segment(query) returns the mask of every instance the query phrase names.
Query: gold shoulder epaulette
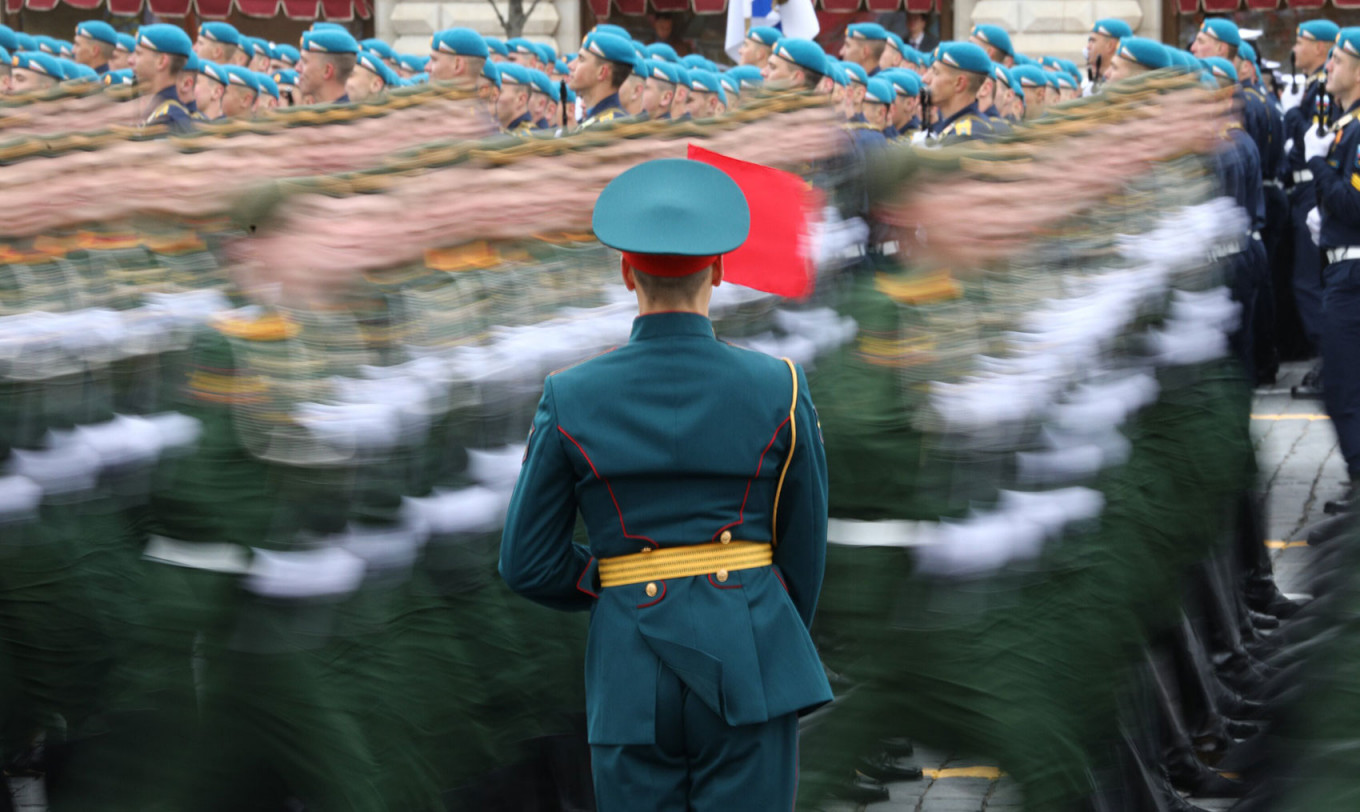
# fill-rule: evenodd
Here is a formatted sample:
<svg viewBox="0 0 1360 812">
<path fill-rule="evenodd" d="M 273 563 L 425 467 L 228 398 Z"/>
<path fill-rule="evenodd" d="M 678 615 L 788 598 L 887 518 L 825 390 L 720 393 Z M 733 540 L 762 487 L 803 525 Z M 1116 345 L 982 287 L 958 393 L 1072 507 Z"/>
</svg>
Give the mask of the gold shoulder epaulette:
<svg viewBox="0 0 1360 812">
<path fill-rule="evenodd" d="M 270 313 L 257 318 L 251 319 L 229 316 L 221 316 L 215 320 L 214 325 L 220 332 L 229 337 L 252 341 L 278 341 L 296 336 L 300 330 L 296 324 L 277 313 Z"/>
<path fill-rule="evenodd" d="M 905 277 L 879 273 L 876 277 L 875 283 L 878 290 L 896 301 L 907 304 L 925 304 L 957 298 L 962 295 L 962 287 L 946 272 L 937 272 L 929 274 Z"/>
</svg>

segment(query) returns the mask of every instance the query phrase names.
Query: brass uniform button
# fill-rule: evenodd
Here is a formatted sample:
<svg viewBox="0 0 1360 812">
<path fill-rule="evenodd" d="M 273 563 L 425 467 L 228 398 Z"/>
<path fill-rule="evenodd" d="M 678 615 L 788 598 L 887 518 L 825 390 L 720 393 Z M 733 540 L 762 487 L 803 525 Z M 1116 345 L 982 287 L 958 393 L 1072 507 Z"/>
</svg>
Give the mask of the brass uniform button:
<svg viewBox="0 0 1360 812">
<path fill-rule="evenodd" d="M 658 591 L 657 585 L 654 583 L 648 583 L 645 588 L 645 592 L 648 597 L 655 597 Z"/>
<path fill-rule="evenodd" d="M 729 574 L 726 569 L 721 569 L 716 573 L 716 577 L 719 582 L 725 582 L 728 580 Z"/>
<path fill-rule="evenodd" d="M 722 544 L 726 544 L 730 543 L 732 539 L 732 535 L 731 531 L 723 531 L 720 537 L 720 541 Z"/>
</svg>

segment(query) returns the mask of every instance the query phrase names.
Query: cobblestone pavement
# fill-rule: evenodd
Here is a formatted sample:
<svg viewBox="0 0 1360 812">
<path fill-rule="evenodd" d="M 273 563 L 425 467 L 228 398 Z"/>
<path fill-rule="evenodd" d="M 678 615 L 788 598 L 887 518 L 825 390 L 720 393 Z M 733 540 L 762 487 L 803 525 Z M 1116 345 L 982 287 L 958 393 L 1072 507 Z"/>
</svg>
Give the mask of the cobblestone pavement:
<svg viewBox="0 0 1360 812">
<path fill-rule="evenodd" d="M 1253 406 L 1253 424 L 1261 483 L 1268 500 L 1268 540 L 1280 589 L 1291 595 L 1307 594 L 1302 573 L 1310 552 L 1303 540 L 1303 528 L 1323 518 L 1323 503 L 1341 491 L 1346 474 L 1338 452 L 1335 434 L 1318 400 L 1294 400 L 1290 394 L 1290 386 L 1299 382 L 1312 364 L 1285 364 L 1274 387 L 1257 390 Z M 922 781 L 890 784 L 891 800 L 865 807 L 865 812 L 1019 812 L 1023 803 L 1016 786 L 994 766 L 977 760 L 919 750 L 910 762 L 923 767 L 927 775 Z M 1232 800 L 1193 799 L 1195 804 L 1213 812 L 1220 812 L 1232 806 Z M 841 806 L 835 812 L 855 812 L 856 806 Z"/>
</svg>

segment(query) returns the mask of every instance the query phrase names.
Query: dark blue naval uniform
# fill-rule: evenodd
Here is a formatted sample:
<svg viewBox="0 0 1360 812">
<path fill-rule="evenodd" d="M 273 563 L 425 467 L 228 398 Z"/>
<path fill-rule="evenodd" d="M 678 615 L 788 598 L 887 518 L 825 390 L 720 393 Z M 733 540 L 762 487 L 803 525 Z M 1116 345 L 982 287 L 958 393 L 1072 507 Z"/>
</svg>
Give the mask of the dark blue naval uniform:
<svg viewBox="0 0 1360 812">
<path fill-rule="evenodd" d="M 529 114 L 526 112 L 513 120 L 504 128 L 506 133 L 519 136 L 528 136 L 534 129 L 534 125 Z"/>
<path fill-rule="evenodd" d="M 1360 119 L 1356 119 L 1360 106 L 1358 102 L 1334 124 L 1335 136 L 1327 156 L 1311 158 L 1307 166 L 1313 172 L 1317 203 L 1321 216 L 1320 246 L 1327 255 L 1324 277 L 1321 349 L 1323 364 L 1324 403 L 1337 433 L 1340 449 L 1352 479 L 1360 478 L 1360 351 L 1360 246 Z"/>
<path fill-rule="evenodd" d="M 153 96 L 151 112 L 143 126 L 166 125 L 172 132 L 190 132 L 193 128 L 193 119 L 190 112 L 179 99 L 177 88 L 173 84 L 159 91 Z"/>
<path fill-rule="evenodd" d="M 1242 106 L 1243 127 L 1256 145 L 1263 182 L 1264 222 L 1260 229 L 1265 255 L 1265 268 L 1253 316 L 1256 369 L 1272 378 L 1278 367 L 1276 324 L 1276 260 L 1282 231 L 1287 227 L 1288 205 L 1282 186 L 1277 179 L 1283 155 L 1283 118 L 1262 90 L 1253 84 L 1242 82 L 1236 95 Z M 1292 265 L 1287 275 L 1292 288 Z"/>
<path fill-rule="evenodd" d="M 637 317 L 628 344 L 547 378 L 505 524 L 499 571 L 512 590 L 553 608 L 591 611 L 586 667 L 588 727 L 599 812 L 777 810 L 792 809 L 796 779 L 797 713 L 831 700 L 832 694 L 809 633 L 825 565 L 828 480 L 818 421 L 802 370 L 783 361 L 718 341 L 708 318 L 695 313 L 658 313 Z M 774 541 L 773 564 L 703 576 L 677 577 L 601 587 L 608 559 L 685 547 Z M 571 542 L 578 510 L 585 525 L 590 547 Z"/>
<path fill-rule="evenodd" d="M 622 106 L 617 93 L 613 93 L 606 97 L 597 104 L 586 111 L 579 129 L 585 129 L 596 124 L 614 121 L 627 115 L 626 111 Z"/>
<path fill-rule="evenodd" d="M 1304 332 L 1314 347 L 1320 346 L 1322 326 L 1322 259 L 1306 224 L 1306 216 L 1317 205 L 1315 187 L 1305 157 L 1303 142 L 1304 131 L 1319 124 L 1330 125 L 1339 117 L 1325 90 L 1325 74 L 1320 71 L 1309 79 L 1299 106 L 1286 112 L 1284 118 L 1285 138 L 1293 140 L 1287 163 L 1281 174 L 1292 186 L 1289 193 L 1294 243 L 1293 284 L 1296 304 Z"/>
<path fill-rule="evenodd" d="M 943 144 L 947 145 L 978 138 L 984 138 L 995 134 L 995 129 L 992 121 L 979 112 L 977 104 L 973 102 L 953 115 L 932 125 L 930 129 L 931 133 L 937 136 Z"/>
<path fill-rule="evenodd" d="M 1254 323 L 1257 299 L 1261 294 L 1268 272 L 1264 247 L 1259 233 L 1265 222 L 1265 208 L 1259 158 L 1254 141 L 1242 127 L 1234 124 L 1229 127 L 1215 156 L 1218 173 L 1225 195 L 1234 199 L 1249 217 L 1249 225 L 1243 250 L 1229 258 L 1228 282 L 1234 297 L 1242 306 L 1240 326 L 1231 337 L 1231 345 L 1244 366 L 1248 381 L 1253 381 L 1255 372 L 1254 353 Z"/>
</svg>

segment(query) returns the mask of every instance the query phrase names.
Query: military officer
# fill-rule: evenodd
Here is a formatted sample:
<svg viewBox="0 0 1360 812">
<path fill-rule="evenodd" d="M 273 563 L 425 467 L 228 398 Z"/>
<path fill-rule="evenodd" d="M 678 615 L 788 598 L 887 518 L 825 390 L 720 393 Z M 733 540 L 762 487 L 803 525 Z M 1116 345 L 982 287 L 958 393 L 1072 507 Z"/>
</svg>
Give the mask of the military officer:
<svg viewBox="0 0 1360 812">
<path fill-rule="evenodd" d="M 1286 167 L 1282 173 L 1290 184 L 1289 197 L 1294 243 L 1293 287 L 1296 305 L 1305 335 L 1314 349 L 1321 347 L 1323 327 L 1323 286 L 1322 259 L 1306 221 L 1307 214 L 1317 206 L 1316 189 L 1304 150 L 1304 134 L 1319 126 L 1329 126 L 1340 116 L 1327 93 L 1325 68 L 1330 50 L 1340 31 L 1336 23 L 1322 18 L 1301 23 L 1296 30 L 1296 40 L 1292 52 L 1297 66 L 1308 78 L 1300 103 L 1284 113 L 1285 142 L 1290 145 Z M 1320 381 L 1305 379 L 1309 393 L 1320 394 Z"/>
<path fill-rule="evenodd" d="M 356 64 L 359 50 L 357 41 L 344 30 L 323 29 L 305 32 L 301 41 L 301 53 L 297 71 L 300 92 L 312 98 L 316 103 L 329 104 L 347 104 L 350 100 L 345 91 L 345 85 Z"/>
<path fill-rule="evenodd" d="M 255 73 L 241 66 L 232 65 L 224 67 L 228 80 L 222 100 L 222 117 L 230 119 L 249 118 L 253 115 L 255 104 L 260 93 L 260 87 Z"/>
<path fill-rule="evenodd" d="M 129 69 L 131 56 L 136 46 L 135 38 L 131 35 L 120 32 L 117 35 L 118 42 L 115 47 L 113 55 L 110 60 L 110 70 L 124 70 Z"/>
<path fill-rule="evenodd" d="M 840 52 L 843 61 L 861 67 L 867 76 L 873 76 L 878 72 L 880 63 L 888 41 L 886 28 L 876 23 L 854 23 L 847 26 L 846 36 Z"/>
<path fill-rule="evenodd" d="M 529 111 L 529 102 L 533 81 L 528 69 L 517 63 L 505 62 L 497 66 L 501 81 L 501 90 L 496 105 L 496 115 L 502 131 L 512 135 L 528 137 L 535 128 L 535 123 Z"/>
<path fill-rule="evenodd" d="M 15 94 L 28 93 L 52 88 L 63 79 L 61 68 L 55 57 L 37 51 L 20 51 L 10 56 L 11 70 L 9 92 Z"/>
<path fill-rule="evenodd" d="M 1089 33 L 1085 54 L 1088 70 L 1088 78 L 1093 89 L 1102 82 L 1121 40 L 1134 35 L 1132 29 L 1125 21 L 1115 18 L 1097 20 Z"/>
<path fill-rule="evenodd" d="M 1004 28 L 991 24 L 979 24 L 974 26 L 970 34 L 969 41 L 982 47 L 993 62 L 1009 67 L 1015 64 L 1013 47 L 1009 35 Z"/>
<path fill-rule="evenodd" d="M 643 114 L 651 120 L 669 120 L 671 107 L 676 93 L 676 86 L 682 82 L 680 69 L 677 65 L 661 60 L 648 60 L 646 64 L 648 74 L 645 80 L 643 98 Z M 687 81 L 687 75 L 683 81 Z"/>
<path fill-rule="evenodd" d="M 183 132 L 193 129 L 191 114 L 180 101 L 178 88 L 180 76 L 193 52 L 192 43 L 183 30 L 171 24 L 153 24 L 140 28 L 137 37 L 137 46 L 132 58 L 132 67 L 138 86 L 151 96 L 151 102 L 144 126 L 165 125 L 175 132 Z"/>
<path fill-rule="evenodd" d="M 746 241 L 751 216 L 741 189 L 722 172 L 703 163 L 670 159 L 642 163 L 612 181 L 598 199 L 592 221 L 600 241 L 623 252 L 623 282 L 638 295 L 639 314 L 627 345 L 547 378 L 504 527 L 499 571 L 512 590 L 555 609 L 592 611 L 586 666 L 588 729 L 598 808 L 602 812 L 648 810 L 786 810 L 792 807 L 797 776 L 797 713 L 829 701 L 832 695 L 809 631 L 825 562 L 827 482 L 821 438 L 805 377 L 797 365 L 717 341 L 707 314 L 711 290 L 722 282 L 723 256 Z M 571 543 L 578 510 L 584 520 L 589 546 Z"/>
<path fill-rule="evenodd" d="M 977 94 L 983 83 L 990 78 L 992 62 L 982 48 L 970 42 L 951 42 L 940 45 L 937 58 L 927 73 L 927 80 L 933 100 L 940 113 L 940 120 L 931 126 L 931 133 L 945 145 L 990 136 L 996 131 L 989 121 L 978 109 Z"/>
<path fill-rule="evenodd" d="M 728 101 L 726 93 L 717 75 L 707 70 L 690 70 L 689 100 L 687 110 L 691 117 L 698 119 L 717 118 L 726 111 Z"/>
<path fill-rule="evenodd" d="M 201 116 L 208 121 L 216 120 L 224 117 L 223 108 L 223 101 L 226 90 L 231 81 L 226 68 L 213 62 L 204 61 L 196 79 L 195 90 L 196 105 Z"/>
<path fill-rule="evenodd" d="M 738 65 L 750 65 L 759 68 L 765 65 L 775 44 L 782 38 L 781 32 L 774 28 L 766 26 L 754 26 L 748 31 L 739 48 L 738 59 Z"/>
<path fill-rule="evenodd" d="M 1360 28 L 1350 27 L 1340 30 L 1328 65 L 1325 90 L 1333 96 L 1342 115 L 1329 130 L 1320 134 L 1315 126 L 1305 130 L 1303 147 L 1315 186 L 1317 207 L 1308 217 L 1317 223 L 1318 244 L 1325 254 L 1321 348 L 1323 363 L 1323 396 L 1352 485 L 1360 476 L 1360 359 L 1354 350 L 1360 343 L 1360 119 Z"/>
<path fill-rule="evenodd" d="M 569 86 L 577 92 L 585 108 L 581 129 L 613 121 L 627 115 L 620 102 L 618 90 L 635 69 L 637 57 L 629 41 L 605 32 L 597 32 L 588 35 L 583 43 L 577 59 L 573 62 Z"/>
<path fill-rule="evenodd" d="M 889 30 L 887 34 L 886 46 L 879 62 L 880 71 L 903 66 L 904 62 L 903 54 L 906 47 L 900 36 Z"/>
<path fill-rule="evenodd" d="M 346 94 L 352 102 L 362 102 L 380 97 L 388 87 L 396 85 L 400 80 L 379 55 L 368 51 L 359 51 L 355 68 L 346 82 Z"/>
<path fill-rule="evenodd" d="M 830 59 L 816 43 L 806 39 L 785 37 L 779 41 L 762 71 L 762 77 L 766 86 L 773 90 L 813 90 L 821 92 L 830 92 L 823 87 L 830 70 Z"/>
<path fill-rule="evenodd" d="M 1120 40 L 1117 50 L 1109 61 L 1105 79 L 1111 82 L 1115 82 L 1151 71 L 1166 68 L 1171 64 L 1167 48 L 1160 43 L 1144 38 L 1128 37 Z"/>
<path fill-rule="evenodd" d="M 553 115 L 556 110 L 555 101 L 558 95 L 558 89 L 546 73 L 541 70 L 531 69 L 529 75 L 531 80 L 530 89 L 529 111 L 535 128 L 543 130 L 550 129 L 554 126 L 554 121 L 560 120 Z M 637 82 L 642 83 L 640 77 Z"/>
<path fill-rule="evenodd" d="M 890 111 L 890 120 L 883 132 L 887 140 L 909 139 L 922 128 L 919 115 L 921 87 L 920 77 L 913 72 L 904 68 L 893 68 L 882 72 L 881 77 L 892 82 L 896 89 L 896 95 Z"/>
<path fill-rule="evenodd" d="M 472 29 L 457 27 L 437 32 L 432 39 L 428 72 L 431 80 L 444 83 L 463 90 L 475 90 L 478 78 L 481 74 L 483 64 L 488 60 L 489 51 L 483 38 Z M 406 64 L 407 70 L 413 69 L 414 65 Z M 411 76 L 420 71 L 412 70 Z"/>
<path fill-rule="evenodd" d="M 76 26 L 74 41 L 74 57 L 77 62 L 93 69 L 101 76 L 109 70 L 109 65 L 118 42 L 117 32 L 108 23 L 98 20 L 83 21 Z"/>
</svg>

